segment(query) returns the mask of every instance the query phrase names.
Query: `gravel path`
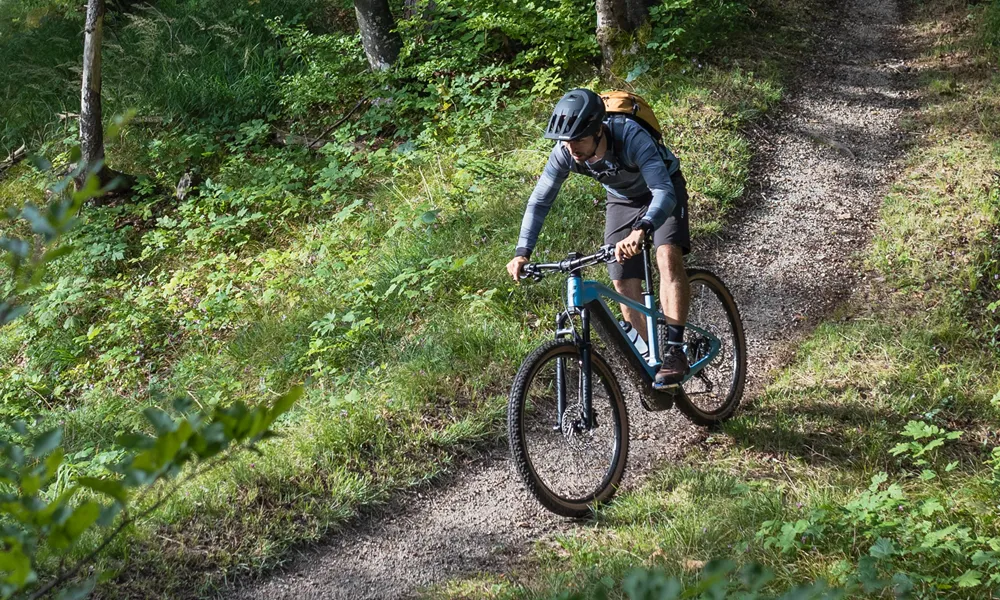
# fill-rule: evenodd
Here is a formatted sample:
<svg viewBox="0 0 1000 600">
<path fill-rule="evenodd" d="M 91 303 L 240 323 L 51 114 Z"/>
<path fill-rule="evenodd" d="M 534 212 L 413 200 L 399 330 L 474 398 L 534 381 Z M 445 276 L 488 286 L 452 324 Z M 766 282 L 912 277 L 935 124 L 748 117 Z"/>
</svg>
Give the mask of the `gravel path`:
<svg viewBox="0 0 1000 600">
<path fill-rule="evenodd" d="M 851 290 L 858 275 L 852 256 L 866 244 L 883 193 L 894 175 L 902 140 L 896 121 L 911 102 L 905 86 L 906 68 L 900 40 L 900 15 L 896 0 L 852 0 L 836 10 L 841 20 L 820 32 L 819 53 L 803 70 L 769 131 L 755 142 L 759 153 L 754 165 L 753 187 L 732 221 L 733 225 L 715 240 L 700 240 L 693 262 L 717 272 L 727 282 L 741 307 L 750 346 L 751 381 L 748 398 L 761 386 L 776 357 Z M 318 549 L 305 552 L 288 571 L 260 584 L 231 592 L 231 598 L 264 599 L 390 599 L 415 597 L 420 587 L 479 571 L 502 572 L 538 538 L 575 528 L 574 522 L 554 517 L 524 498 L 503 447 L 472 460 L 434 491 L 407 494 L 386 512 L 360 520 Z M 630 400 L 633 439 L 625 487 L 634 487 L 654 464 L 675 458 L 705 434 L 674 411 L 650 414 Z"/>
</svg>

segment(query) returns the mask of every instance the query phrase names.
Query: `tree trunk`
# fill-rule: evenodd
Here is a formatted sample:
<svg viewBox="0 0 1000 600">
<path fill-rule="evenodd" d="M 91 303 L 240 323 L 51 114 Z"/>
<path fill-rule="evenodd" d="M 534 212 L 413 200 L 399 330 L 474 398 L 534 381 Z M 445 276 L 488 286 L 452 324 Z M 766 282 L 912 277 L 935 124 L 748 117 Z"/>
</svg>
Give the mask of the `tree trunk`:
<svg viewBox="0 0 1000 600">
<path fill-rule="evenodd" d="M 649 7 L 655 3 L 650 0 L 627 0 L 627 16 L 629 24 L 629 31 L 636 31 L 648 22 L 649 12 Z"/>
<path fill-rule="evenodd" d="M 376 71 L 388 69 L 397 59 L 402 46 L 401 38 L 395 30 L 395 22 L 389 8 L 388 0 L 354 0 L 355 8 L 363 45 L 371 69 Z"/>
<path fill-rule="evenodd" d="M 603 66 L 606 70 L 610 69 L 619 54 L 619 48 L 623 34 L 634 30 L 630 17 L 633 10 L 633 5 L 642 4 L 642 0 L 596 0 L 597 20 L 597 40 L 601 49 Z"/>
<path fill-rule="evenodd" d="M 94 166 L 105 158 L 101 96 L 101 55 L 103 32 L 103 19 L 105 12 L 105 0 L 88 0 L 86 14 L 79 127 L 81 160 L 85 167 L 76 183 L 78 187 L 83 187 L 86 179 Z M 130 179 L 102 164 L 97 174 L 101 187 L 119 178 L 118 192 L 129 187 Z M 95 201 L 101 204 L 101 198 Z"/>
<path fill-rule="evenodd" d="M 88 0 L 85 25 L 81 103 L 79 126 L 81 153 L 81 161 L 87 166 L 81 178 L 86 177 L 86 173 L 99 161 L 103 160 L 105 154 L 103 138 L 101 94 L 101 51 L 103 32 L 103 19 L 105 11 L 104 0 Z"/>
<path fill-rule="evenodd" d="M 404 19 L 420 18 L 424 19 L 436 10 L 436 3 L 432 0 L 404 0 Z M 418 5 L 424 4 L 422 8 Z"/>
</svg>

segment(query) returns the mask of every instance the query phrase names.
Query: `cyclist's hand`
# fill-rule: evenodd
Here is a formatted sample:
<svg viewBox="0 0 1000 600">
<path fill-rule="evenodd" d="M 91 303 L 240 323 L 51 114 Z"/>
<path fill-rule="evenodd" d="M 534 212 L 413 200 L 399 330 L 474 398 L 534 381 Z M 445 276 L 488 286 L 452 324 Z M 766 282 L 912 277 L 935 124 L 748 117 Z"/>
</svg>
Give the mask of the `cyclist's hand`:
<svg viewBox="0 0 1000 600">
<path fill-rule="evenodd" d="M 620 263 L 640 253 L 642 249 L 642 244 L 645 233 L 640 229 L 631 232 L 628 237 L 616 244 L 615 249 L 615 258 Z"/>
<path fill-rule="evenodd" d="M 515 256 L 507 265 L 507 270 L 515 282 L 519 282 L 522 275 L 521 270 L 524 265 L 530 262 L 527 257 L 519 256 Z"/>
</svg>

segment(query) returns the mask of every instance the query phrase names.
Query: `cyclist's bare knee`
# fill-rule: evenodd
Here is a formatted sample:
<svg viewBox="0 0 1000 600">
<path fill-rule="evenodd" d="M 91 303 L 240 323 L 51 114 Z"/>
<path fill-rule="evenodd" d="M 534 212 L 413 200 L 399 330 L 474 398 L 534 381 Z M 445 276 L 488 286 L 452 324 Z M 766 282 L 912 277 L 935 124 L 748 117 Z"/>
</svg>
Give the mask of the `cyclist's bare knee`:
<svg viewBox="0 0 1000 600">
<path fill-rule="evenodd" d="M 686 274 L 683 258 L 683 252 L 681 248 L 675 245 L 666 244 L 656 247 L 656 258 L 662 280 L 678 280 L 683 278 Z"/>
<path fill-rule="evenodd" d="M 640 300 L 642 294 L 641 279 L 630 278 L 629 279 L 613 280 L 613 284 L 616 291 L 620 294 L 636 300 Z"/>
</svg>

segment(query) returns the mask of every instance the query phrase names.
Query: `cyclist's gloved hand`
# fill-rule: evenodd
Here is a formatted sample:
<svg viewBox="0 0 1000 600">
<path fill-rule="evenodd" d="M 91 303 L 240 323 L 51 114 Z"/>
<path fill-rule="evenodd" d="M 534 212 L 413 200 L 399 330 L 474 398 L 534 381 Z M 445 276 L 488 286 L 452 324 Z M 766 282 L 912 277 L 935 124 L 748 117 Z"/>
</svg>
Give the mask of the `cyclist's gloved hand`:
<svg viewBox="0 0 1000 600">
<path fill-rule="evenodd" d="M 524 265 L 530 262 L 529 258 L 522 256 L 515 256 L 507 265 L 507 270 L 515 282 L 519 282 L 522 275 L 521 270 Z"/>
</svg>

